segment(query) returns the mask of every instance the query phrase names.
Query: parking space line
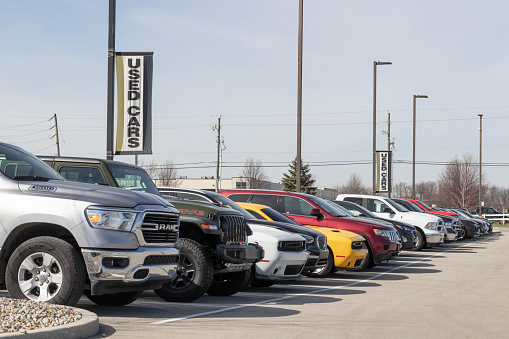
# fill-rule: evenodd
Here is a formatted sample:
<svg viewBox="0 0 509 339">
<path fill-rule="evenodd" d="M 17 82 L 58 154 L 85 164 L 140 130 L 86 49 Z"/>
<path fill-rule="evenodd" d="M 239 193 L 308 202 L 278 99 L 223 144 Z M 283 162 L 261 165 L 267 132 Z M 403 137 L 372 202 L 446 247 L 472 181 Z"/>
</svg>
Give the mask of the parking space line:
<svg viewBox="0 0 509 339">
<path fill-rule="evenodd" d="M 478 244 L 483 241 L 475 241 L 440 252 L 434 254 L 424 258 L 399 266 L 395 267 L 384 272 L 379 273 L 369 278 L 353 282 L 347 284 L 324 288 L 302 293 L 283 296 L 283 297 L 274 298 L 257 302 L 219 309 L 211 311 L 194 314 L 191 314 L 187 316 L 162 320 L 150 323 L 152 325 L 157 325 L 184 320 L 230 311 L 236 310 L 249 307 L 256 306 L 278 301 L 290 299 L 297 297 L 305 296 L 333 290 L 341 288 L 350 287 L 364 283 L 400 269 L 416 264 L 434 257 L 466 247 Z M 500 234 L 496 234 L 484 240 L 489 240 L 498 236 Z"/>
</svg>

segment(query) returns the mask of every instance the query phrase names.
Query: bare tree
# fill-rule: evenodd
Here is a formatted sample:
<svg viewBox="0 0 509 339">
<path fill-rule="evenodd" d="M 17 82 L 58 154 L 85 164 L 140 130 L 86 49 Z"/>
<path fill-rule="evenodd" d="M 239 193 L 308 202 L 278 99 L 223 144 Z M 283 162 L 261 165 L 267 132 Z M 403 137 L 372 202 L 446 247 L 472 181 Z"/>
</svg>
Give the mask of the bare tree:
<svg viewBox="0 0 509 339">
<path fill-rule="evenodd" d="M 359 175 L 355 173 L 352 173 L 349 178 L 349 179 L 345 185 L 339 186 L 339 185 L 334 188 L 337 190 L 338 194 L 370 194 L 370 190 L 364 183 Z"/>
<path fill-rule="evenodd" d="M 472 154 L 464 154 L 462 160 L 455 156 L 440 175 L 438 186 L 438 203 L 443 206 L 459 207 L 464 208 L 470 208 L 478 204 L 479 192 L 479 171 L 478 162 Z"/>
<path fill-rule="evenodd" d="M 164 186 L 177 187 L 183 182 L 178 176 L 177 170 L 174 165 L 173 161 L 167 160 L 161 165 L 157 169 L 157 176 L 158 184 Z"/>
<path fill-rule="evenodd" d="M 250 156 L 246 161 L 243 169 L 241 175 L 246 178 L 249 185 L 249 188 L 254 189 L 258 189 L 267 188 L 267 185 L 271 185 L 268 182 L 268 176 L 265 174 L 261 160 L 255 160 Z"/>
<path fill-rule="evenodd" d="M 400 183 L 395 184 L 393 188 L 393 197 L 398 198 L 411 198 L 412 196 L 412 188 L 410 184 L 402 182 L 398 182 Z"/>
<path fill-rule="evenodd" d="M 434 204 L 434 200 L 436 196 L 437 192 L 437 186 L 436 182 L 432 181 L 429 181 L 425 182 L 420 182 L 416 184 L 416 191 L 419 195 L 419 200 L 421 200 L 427 204 L 431 205 Z"/>
<path fill-rule="evenodd" d="M 145 161 L 143 159 L 140 164 L 140 168 L 141 166 L 148 174 L 152 179 L 154 179 L 156 178 L 158 169 L 157 170 L 157 165 L 153 160 L 148 163 L 145 163 Z"/>
</svg>

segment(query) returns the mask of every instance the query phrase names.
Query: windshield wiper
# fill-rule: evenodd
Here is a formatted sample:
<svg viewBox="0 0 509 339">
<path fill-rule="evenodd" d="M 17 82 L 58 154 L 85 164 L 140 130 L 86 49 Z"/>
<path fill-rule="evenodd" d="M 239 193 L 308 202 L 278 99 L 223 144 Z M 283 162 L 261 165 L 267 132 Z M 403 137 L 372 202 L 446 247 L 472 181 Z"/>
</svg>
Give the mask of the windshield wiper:
<svg viewBox="0 0 509 339">
<path fill-rule="evenodd" d="M 52 179 L 52 178 L 43 177 L 39 176 L 15 176 L 11 179 L 23 181 L 48 181 Z"/>
</svg>

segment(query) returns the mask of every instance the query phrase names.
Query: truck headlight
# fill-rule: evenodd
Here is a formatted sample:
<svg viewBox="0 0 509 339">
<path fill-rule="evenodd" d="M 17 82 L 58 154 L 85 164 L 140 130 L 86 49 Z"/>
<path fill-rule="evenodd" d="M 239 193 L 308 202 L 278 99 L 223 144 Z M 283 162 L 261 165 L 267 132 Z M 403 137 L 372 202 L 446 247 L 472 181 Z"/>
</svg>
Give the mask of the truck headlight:
<svg viewBox="0 0 509 339">
<path fill-rule="evenodd" d="M 136 218 L 136 213 L 132 212 L 119 210 L 115 210 L 92 208 L 88 208 L 85 213 L 88 220 L 91 226 L 98 228 L 114 229 L 115 230 L 130 231 L 133 225 Z"/>
<path fill-rule="evenodd" d="M 426 229 L 435 230 L 437 229 L 437 224 L 434 222 L 430 222 L 426 224 L 425 227 Z"/>
<path fill-rule="evenodd" d="M 389 232 L 387 230 L 381 229 L 375 229 L 377 228 L 373 229 L 373 231 L 374 231 L 376 235 L 389 238 L 390 236 Z"/>
</svg>

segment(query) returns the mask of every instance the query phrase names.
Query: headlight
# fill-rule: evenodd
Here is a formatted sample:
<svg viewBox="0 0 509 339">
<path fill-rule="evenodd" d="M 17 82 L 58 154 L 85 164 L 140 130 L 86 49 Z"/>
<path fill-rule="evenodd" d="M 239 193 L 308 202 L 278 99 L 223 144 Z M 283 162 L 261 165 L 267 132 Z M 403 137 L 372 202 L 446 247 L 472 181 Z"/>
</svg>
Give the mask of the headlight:
<svg viewBox="0 0 509 339">
<path fill-rule="evenodd" d="M 317 242 L 318 246 L 320 249 L 325 250 L 327 249 L 327 240 L 326 236 L 321 235 L 317 237 Z"/>
<path fill-rule="evenodd" d="M 91 226 L 98 228 L 114 229 L 115 230 L 130 231 L 133 225 L 136 218 L 136 212 L 125 211 L 119 210 L 115 210 L 92 208 L 88 208 L 85 212 L 87 218 Z"/>
<path fill-rule="evenodd" d="M 426 229 L 435 230 L 437 229 L 437 224 L 434 222 L 431 222 L 427 223 L 425 227 Z"/>
<path fill-rule="evenodd" d="M 373 229 L 376 235 L 377 234 L 379 236 L 385 237 L 389 238 L 390 236 L 389 232 L 387 230 L 379 229 Z"/>
<path fill-rule="evenodd" d="M 314 238 L 310 236 L 302 234 L 300 234 L 301 236 L 305 238 L 306 242 L 306 244 L 312 244 L 314 242 Z"/>
</svg>

